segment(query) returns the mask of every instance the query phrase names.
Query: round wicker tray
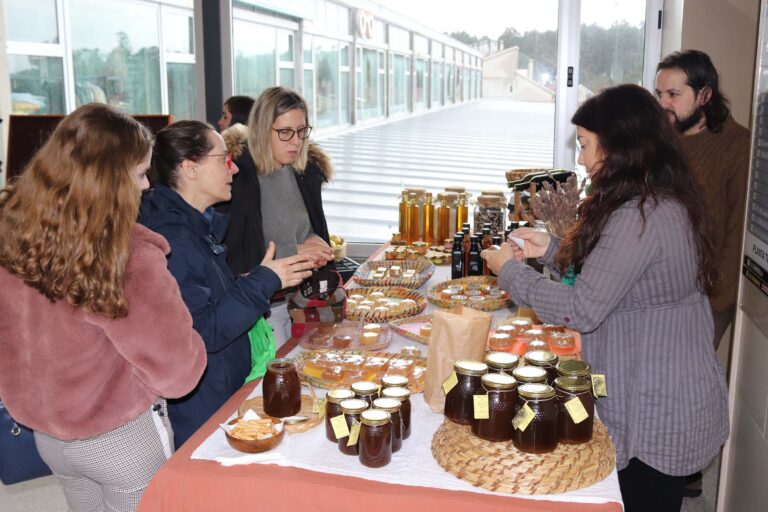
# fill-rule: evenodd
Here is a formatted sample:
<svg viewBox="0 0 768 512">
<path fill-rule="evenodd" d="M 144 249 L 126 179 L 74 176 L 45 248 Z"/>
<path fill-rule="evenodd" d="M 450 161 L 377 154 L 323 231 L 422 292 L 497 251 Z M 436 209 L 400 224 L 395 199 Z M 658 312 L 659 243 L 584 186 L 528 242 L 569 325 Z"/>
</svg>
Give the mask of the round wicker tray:
<svg viewBox="0 0 768 512">
<path fill-rule="evenodd" d="M 361 265 L 357 270 L 353 276 L 354 281 L 361 286 L 400 286 L 413 289 L 418 288 L 424 284 L 434 273 L 434 265 L 422 258 L 417 259 L 398 261 L 394 260 L 368 261 Z M 374 278 L 370 275 L 378 268 L 386 268 L 388 271 L 391 266 L 397 266 L 401 267 L 401 272 L 412 268 L 416 272 L 415 277 L 411 278 L 402 277 L 390 277 Z"/>
<path fill-rule="evenodd" d="M 302 395 L 302 400 L 301 409 L 297 415 L 308 416 L 308 420 L 300 423 L 284 425 L 285 430 L 292 433 L 304 432 L 319 425 L 322 421 L 318 414 L 313 413 L 313 401 L 311 397 L 306 395 Z M 238 415 L 241 416 L 250 408 L 261 417 L 267 417 L 263 407 L 263 396 L 256 396 L 241 403 L 238 409 Z"/>
<path fill-rule="evenodd" d="M 372 310 L 368 312 L 362 313 L 356 310 L 351 310 L 348 305 L 346 312 L 346 318 L 350 320 L 361 320 L 367 322 L 386 323 L 392 320 L 412 316 L 419 313 L 425 309 L 426 305 L 426 300 L 424 296 L 417 292 L 401 287 L 365 287 L 361 288 L 352 288 L 346 290 L 348 296 L 359 294 L 367 297 L 374 292 L 383 292 L 385 298 L 395 299 L 397 301 L 405 299 L 410 299 L 414 300 L 416 304 L 398 311 L 390 311 L 386 313 L 380 313 Z"/>
<path fill-rule="evenodd" d="M 593 437 L 589 443 L 578 445 L 560 444 L 553 453 L 537 455 L 521 452 L 514 447 L 512 442 L 490 442 L 478 438 L 471 433 L 470 426 L 461 425 L 445 420 L 434 435 L 432 442 L 432 453 L 439 465 L 455 476 L 471 484 L 491 491 L 521 494 L 550 494 L 561 493 L 587 487 L 607 477 L 615 466 L 616 455 L 605 426 L 595 419 Z"/>
<path fill-rule="evenodd" d="M 478 302 L 467 300 L 458 301 L 441 297 L 441 291 L 446 288 L 452 285 L 458 285 L 464 287 L 473 284 L 497 286 L 497 278 L 489 276 L 473 276 L 441 282 L 429 288 L 427 292 L 427 297 L 431 303 L 440 308 L 447 309 L 455 307 L 460 305 L 483 311 L 493 311 L 505 308 L 512 303 L 508 298 L 496 299 L 489 299 L 487 296 L 485 300 Z"/>
<path fill-rule="evenodd" d="M 429 345 L 429 337 L 420 335 L 417 329 L 422 325 L 432 321 L 433 315 L 430 313 L 392 321 L 389 324 L 392 330 L 396 333 L 408 339 L 425 345 Z M 413 330 L 408 327 L 415 327 L 417 330 Z"/>
</svg>

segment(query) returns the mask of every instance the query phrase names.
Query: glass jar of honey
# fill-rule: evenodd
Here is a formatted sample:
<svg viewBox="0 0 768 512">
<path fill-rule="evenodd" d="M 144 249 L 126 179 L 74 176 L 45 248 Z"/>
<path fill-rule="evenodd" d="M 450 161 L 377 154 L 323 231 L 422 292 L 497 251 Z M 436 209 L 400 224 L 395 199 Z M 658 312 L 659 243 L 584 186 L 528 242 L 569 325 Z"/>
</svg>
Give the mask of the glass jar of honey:
<svg viewBox="0 0 768 512">
<path fill-rule="evenodd" d="M 342 414 L 340 405 L 342 401 L 350 399 L 354 397 L 354 393 L 348 389 L 335 389 L 328 391 L 326 398 L 326 405 L 325 418 L 326 436 L 328 440 L 336 443 L 337 441 L 331 423 L 330 419 Z"/>
<path fill-rule="evenodd" d="M 276 359 L 269 363 L 262 383 L 264 411 L 267 415 L 278 418 L 296 415 L 301 409 L 301 385 L 298 373 L 291 359 Z"/>
<path fill-rule="evenodd" d="M 411 435 L 411 411 L 410 392 L 407 388 L 401 387 L 391 387 L 383 390 L 381 395 L 385 398 L 392 398 L 400 401 L 401 406 L 402 436 L 403 441 Z"/>
<path fill-rule="evenodd" d="M 488 366 L 488 372 L 510 374 L 519 365 L 519 357 L 513 354 L 505 352 L 488 352 L 483 360 Z"/>
<path fill-rule="evenodd" d="M 514 431 L 513 440 L 514 446 L 521 451 L 536 454 L 547 453 L 555 450 L 558 443 L 558 408 L 554 390 L 550 385 L 536 383 L 534 384 L 523 384 L 517 388 L 518 395 L 516 403 L 516 414 L 526 405 L 531 409 L 533 418 L 524 429 L 519 428 Z"/>
<path fill-rule="evenodd" d="M 594 399 L 592 393 L 590 379 L 583 377 L 569 377 L 559 377 L 555 380 L 556 396 L 558 407 L 558 436 L 559 442 L 567 444 L 579 444 L 588 442 L 592 439 L 594 418 Z M 581 407 L 574 403 L 569 407 L 573 407 L 571 412 L 567 409 L 566 404 L 576 399 L 581 402 Z"/>
<path fill-rule="evenodd" d="M 587 362 L 579 360 L 569 360 L 565 361 L 560 361 L 556 366 L 558 376 L 575 377 L 589 378 L 591 374 L 591 367 Z"/>
<path fill-rule="evenodd" d="M 534 383 L 547 383 L 548 373 L 542 368 L 531 366 L 519 366 L 512 371 L 512 375 L 519 384 Z"/>
<path fill-rule="evenodd" d="M 379 397 L 379 386 L 373 382 L 365 381 L 359 381 L 351 384 L 351 390 L 355 393 L 355 398 L 367 401 L 369 408 L 374 400 Z"/>
<path fill-rule="evenodd" d="M 556 366 L 558 362 L 558 357 L 553 352 L 538 350 L 527 352 L 524 357 L 526 364 L 544 369 L 548 373 L 547 382 L 550 386 L 554 384 L 554 379 L 557 378 L 557 373 Z"/>
<path fill-rule="evenodd" d="M 391 398 L 379 398 L 373 401 L 373 408 L 386 411 L 390 414 L 392 427 L 392 453 L 399 451 L 402 445 L 402 420 L 400 412 L 401 410 L 401 404 L 398 400 Z"/>
<path fill-rule="evenodd" d="M 549 338 L 550 340 L 550 344 L 554 349 L 561 350 L 565 351 L 574 349 L 575 345 L 575 338 L 573 334 L 569 332 L 555 332 L 550 334 Z"/>
<path fill-rule="evenodd" d="M 391 387 L 407 387 L 408 383 L 408 378 L 404 376 L 400 375 L 386 375 L 381 378 L 382 390 Z"/>
<path fill-rule="evenodd" d="M 489 373 L 482 376 L 482 385 L 488 397 L 488 419 L 474 419 L 471 430 L 477 437 L 490 441 L 507 441 L 513 438 L 514 429 L 512 425 L 512 420 L 516 412 L 515 405 L 517 396 L 515 379 L 508 375 L 501 373 Z"/>
<path fill-rule="evenodd" d="M 459 360 L 454 363 L 454 370 L 456 374 L 458 382 L 446 395 L 444 413 L 447 418 L 456 423 L 467 425 L 471 424 L 473 420 L 473 395 L 478 394 L 482 391 L 482 384 L 481 379 L 488 371 L 488 366 L 484 363 L 476 361 L 466 360 Z"/>
<path fill-rule="evenodd" d="M 355 399 L 348 399 L 341 402 L 340 405 L 341 410 L 344 415 L 348 427 L 351 431 L 353 425 L 353 421 L 360 423 L 362 412 L 368 409 L 369 405 L 365 400 Z M 357 455 L 359 443 L 350 446 L 346 446 L 350 436 L 345 436 L 338 439 L 338 447 L 341 452 L 348 455 Z"/>
<path fill-rule="evenodd" d="M 389 413 L 383 410 L 367 410 L 362 412 L 361 417 L 361 425 L 358 443 L 359 448 L 358 451 L 360 463 L 365 466 L 375 468 L 381 467 L 386 465 L 391 461 L 392 451 L 392 430 L 391 417 Z"/>
</svg>

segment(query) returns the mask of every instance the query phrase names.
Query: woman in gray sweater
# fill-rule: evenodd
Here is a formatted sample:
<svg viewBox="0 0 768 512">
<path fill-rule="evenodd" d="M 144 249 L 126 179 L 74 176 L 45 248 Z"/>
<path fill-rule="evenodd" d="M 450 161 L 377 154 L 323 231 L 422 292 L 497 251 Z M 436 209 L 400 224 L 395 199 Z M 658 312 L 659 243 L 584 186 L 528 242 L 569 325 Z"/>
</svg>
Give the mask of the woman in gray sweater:
<svg viewBox="0 0 768 512">
<path fill-rule="evenodd" d="M 639 86 L 625 85 L 606 89 L 585 102 L 573 117 L 580 149 L 579 163 L 587 167 L 593 190 L 580 206 L 578 222 L 562 241 L 543 232 L 519 228 L 512 234 L 524 241 L 522 248 L 506 243 L 497 251 L 485 251 L 483 256 L 517 304 L 532 307 L 542 322 L 561 324 L 582 333 L 583 355 L 597 374 L 606 374 L 608 396 L 597 403 L 599 417 L 607 426 L 616 449 L 620 484 L 627 511 L 680 511 L 685 476 L 705 467 L 728 437 L 727 396 L 724 374 L 712 347 L 713 322 L 706 294 L 715 281 L 714 257 L 706 214 L 699 200 L 694 179 L 682 154 L 677 137 L 655 99 Z M 525 257 L 536 257 L 558 275 L 569 271 L 576 275 L 573 286 L 545 278 L 520 261 Z"/>
</svg>

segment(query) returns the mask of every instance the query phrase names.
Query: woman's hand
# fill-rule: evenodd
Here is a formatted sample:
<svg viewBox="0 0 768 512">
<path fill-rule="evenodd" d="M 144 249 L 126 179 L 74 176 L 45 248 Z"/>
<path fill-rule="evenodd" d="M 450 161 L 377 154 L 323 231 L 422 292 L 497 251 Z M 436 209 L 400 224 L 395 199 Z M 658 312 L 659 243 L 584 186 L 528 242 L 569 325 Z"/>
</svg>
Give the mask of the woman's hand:
<svg viewBox="0 0 768 512">
<path fill-rule="evenodd" d="M 286 288 L 296 286 L 304 280 L 312 275 L 311 269 L 315 266 L 314 260 L 305 255 L 300 254 L 278 259 L 274 259 L 275 251 L 276 250 L 274 242 L 270 241 L 261 265 L 267 267 L 277 274 L 281 282 L 281 287 Z"/>
<path fill-rule="evenodd" d="M 515 245 L 515 255 L 516 259 L 531 258 L 539 258 L 545 254 L 551 239 L 551 235 L 543 231 L 525 227 L 516 229 L 510 233 L 510 237 L 516 237 L 524 241 L 522 250 Z M 514 241 L 509 243 L 514 245 Z"/>
<path fill-rule="evenodd" d="M 498 275 L 502 267 L 510 260 L 514 258 L 514 253 L 512 248 L 509 243 L 503 243 L 498 249 L 492 248 L 483 250 L 481 253 L 481 257 L 487 262 L 488 266 L 494 274 Z"/>
<path fill-rule="evenodd" d="M 333 250 L 323 239 L 317 236 L 310 236 L 301 244 L 297 244 L 297 254 L 306 256 L 314 262 L 314 267 L 319 268 L 334 260 Z"/>
</svg>

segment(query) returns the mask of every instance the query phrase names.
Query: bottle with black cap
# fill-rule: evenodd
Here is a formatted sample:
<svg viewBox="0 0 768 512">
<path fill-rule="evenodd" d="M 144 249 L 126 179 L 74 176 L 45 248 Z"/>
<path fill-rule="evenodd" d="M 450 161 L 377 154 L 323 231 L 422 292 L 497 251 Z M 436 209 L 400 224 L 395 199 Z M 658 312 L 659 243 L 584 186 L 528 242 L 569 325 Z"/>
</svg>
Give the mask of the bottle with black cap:
<svg viewBox="0 0 768 512">
<path fill-rule="evenodd" d="M 451 279 L 457 279 L 465 276 L 465 256 L 463 240 L 464 236 L 462 232 L 458 232 L 454 237 L 451 262 Z"/>
<path fill-rule="evenodd" d="M 481 246 L 482 234 L 477 234 L 472 237 L 468 254 L 468 261 L 467 276 L 479 276 L 483 275 L 483 263 L 480 256 L 481 250 Z"/>
</svg>

